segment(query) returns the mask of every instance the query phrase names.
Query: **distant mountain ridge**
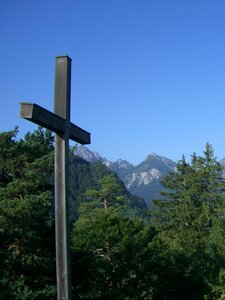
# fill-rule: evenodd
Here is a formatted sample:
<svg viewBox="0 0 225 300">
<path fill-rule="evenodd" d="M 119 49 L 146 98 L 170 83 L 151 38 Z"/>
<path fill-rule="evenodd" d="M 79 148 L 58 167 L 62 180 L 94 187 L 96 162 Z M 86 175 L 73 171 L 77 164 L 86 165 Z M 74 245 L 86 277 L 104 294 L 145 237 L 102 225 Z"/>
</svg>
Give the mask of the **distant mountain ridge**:
<svg viewBox="0 0 225 300">
<path fill-rule="evenodd" d="M 159 192 L 162 188 L 160 183 L 163 177 L 171 172 L 175 172 L 176 168 L 176 163 L 169 159 L 158 155 L 154 153 L 150 153 L 144 160 L 144 161 L 139 164 L 133 169 L 131 173 L 126 176 L 126 178 L 120 178 L 123 180 L 125 185 L 130 192 L 136 195 L 141 196 L 144 198 L 148 206 L 150 205 L 152 199 L 159 196 Z"/>
<path fill-rule="evenodd" d="M 176 168 L 176 163 L 173 161 L 165 157 L 157 155 L 156 153 L 150 153 L 142 162 L 135 166 L 125 160 L 119 159 L 114 162 L 108 160 L 99 155 L 99 153 L 90 151 L 87 147 L 83 146 L 78 146 L 74 152 L 74 154 L 80 157 L 89 162 L 99 161 L 105 165 L 111 170 L 117 173 L 119 177 L 123 182 L 129 192 L 133 194 L 143 198 L 148 206 L 151 206 L 152 199 L 159 196 L 159 191 L 163 189 L 160 183 L 163 177 L 171 172 L 175 172 Z M 223 174 L 225 178 L 225 158 L 218 161 L 224 168 Z"/>
<path fill-rule="evenodd" d="M 77 147 L 74 151 L 74 154 L 80 157 L 86 161 L 91 162 L 98 161 L 103 162 L 105 159 L 101 157 L 98 153 L 99 152 L 94 152 L 90 151 L 87 147 L 80 145 L 82 146 Z"/>
<path fill-rule="evenodd" d="M 150 206 L 152 198 L 159 196 L 159 192 L 162 188 L 160 182 L 164 176 L 170 172 L 174 172 L 176 168 L 176 163 L 169 159 L 165 157 L 159 156 L 155 153 L 150 154 L 139 164 L 135 166 L 125 160 L 119 159 L 114 162 L 112 162 L 100 156 L 98 152 L 94 152 L 90 151 L 86 146 L 80 146 L 75 149 L 74 154 L 91 163 L 97 161 L 99 161 L 105 165 L 111 170 L 117 173 L 119 177 L 124 183 L 127 189 L 133 194 L 139 196 L 143 198 L 148 206 Z"/>
</svg>

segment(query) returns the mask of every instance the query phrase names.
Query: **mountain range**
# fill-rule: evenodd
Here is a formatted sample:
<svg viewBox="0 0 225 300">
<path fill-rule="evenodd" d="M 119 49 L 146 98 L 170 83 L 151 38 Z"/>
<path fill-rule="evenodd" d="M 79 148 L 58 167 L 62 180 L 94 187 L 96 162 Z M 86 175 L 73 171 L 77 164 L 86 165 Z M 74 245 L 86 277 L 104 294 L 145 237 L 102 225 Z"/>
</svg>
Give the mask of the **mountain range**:
<svg viewBox="0 0 225 300">
<path fill-rule="evenodd" d="M 107 166 L 110 170 L 114 171 L 123 182 L 128 191 L 137 196 L 142 197 L 145 201 L 148 207 L 150 207 L 152 199 L 159 196 L 159 192 L 162 188 L 160 182 L 164 176 L 170 172 L 175 172 L 176 168 L 176 163 L 169 159 L 165 157 L 160 156 L 155 153 L 150 154 L 139 164 L 135 166 L 125 160 L 119 159 L 114 162 L 108 160 L 99 155 L 99 153 L 90 151 L 87 147 L 83 146 L 79 146 L 74 150 L 74 154 L 91 163 L 96 161 L 100 161 L 103 164 Z"/>
<path fill-rule="evenodd" d="M 150 207 L 152 202 L 152 198 L 157 198 L 162 187 L 160 183 L 163 177 L 171 172 L 176 172 L 176 163 L 173 161 L 165 157 L 157 155 L 156 153 L 150 153 L 142 162 L 135 166 L 125 160 L 119 159 L 114 162 L 108 160 L 99 155 L 99 153 L 90 151 L 87 147 L 83 146 L 79 146 L 74 150 L 74 154 L 91 163 L 97 161 L 98 161 L 105 165 L 111 170 L 115 172 L 122 181 L 129 192 L 144 199 L 148 207 Z M 225 158 L 218 162 L 224 167 L 223 173 L 225 177 Z"/>
</svg>

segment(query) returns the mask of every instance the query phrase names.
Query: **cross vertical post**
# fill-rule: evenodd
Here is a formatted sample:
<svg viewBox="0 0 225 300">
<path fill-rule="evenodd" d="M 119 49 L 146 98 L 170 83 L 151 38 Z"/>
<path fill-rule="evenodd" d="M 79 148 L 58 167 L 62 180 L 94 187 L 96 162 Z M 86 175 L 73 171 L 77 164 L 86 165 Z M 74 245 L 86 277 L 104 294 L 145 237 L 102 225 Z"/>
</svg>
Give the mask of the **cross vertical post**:
<svg viewBox="0 0 225 300">
<path fill-rule="evenodd" d="M 56 58 L 55 85 L 55 94 L 54 113 L 51 112 L 34 103 L 24 102 L 21 103 L 20 112 L 21 117 L 55 132 L 55 218 L 56 253 L 57 296 L 57 300 L 71 300 L 72 296 L 71 287 L 71 275 L 70 252 L 69 208 L 69 190 L 68 186 L 69 182 L 69 139 L 77 142 L 81 144 L 90 144 L 91 140 L 90 133 L 82 129 L 76 125 L 70 122 L 70 100 L 71 78 L 71 59 L 67 56 L 60 56 Z"/>
<path fill-rule="evenodd" d="M 71 275 L 70 252 L 69 207 L 69 194 L 68 181 L 69 139 L 70 109 L 70 94 L 71 72 L 71 59 L 66 56 L 63 57 L 56 57 L 55 86 L 54 113 L 66 120 L 65 121 L 65 125 L 64 132 L 60 134 L 55 134 L 55 222 L 56 244 L 56 262 L 57 284 L 57 298 L 61 300 L 71 300 Z"/>
</svg>

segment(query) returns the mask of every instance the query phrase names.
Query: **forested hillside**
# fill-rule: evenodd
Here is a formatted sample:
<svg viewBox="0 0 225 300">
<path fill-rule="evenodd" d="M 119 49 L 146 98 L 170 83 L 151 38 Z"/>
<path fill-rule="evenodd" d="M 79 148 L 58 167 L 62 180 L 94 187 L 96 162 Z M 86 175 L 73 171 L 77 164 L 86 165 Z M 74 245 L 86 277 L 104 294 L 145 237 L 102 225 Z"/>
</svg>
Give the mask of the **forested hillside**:
<svg viewBox="0 0 225 300">
<path fill-rule="evenodd" d="M 193 155 L 190 164 L 183 158 L 177 163 L 177 172 L 164 177 L 162 184 L 164 188 L 160 198 L 154 200 L 155 208 L 147 213 L 143 200 L 129 194 L 117 176 L 100 163 L 90 164 L 70 154 L 70 206 L 72 277 L 73 299 L 137 299 L 204 300 L 221 300 L 225 298 L 225 220 L 224 197 L 225 185 L 221 167 L 214 156 L 212 147 L 207 143 L 203 156 Z M 54 232 L 53 154 L 54 145 L 52 136 L 49 132 L 39 128 L 36 132 L 27 134 L 23 140 L 17 140 L 17 130 L 0 133 L 0 299 L 24 300 L 37 299 L 56 299 Z"/>
<path fill-rule="evenodd" d="M 85 193 L 88 189 L 99 189 L 99 180 L 102 178 L 111 174 L 116 177 L 117 184 L 121 187 L 121 193 L 124 198 L 124 204 L 126 207 L 126 214 L 136 215 L 143 217 L 147 217 L 147 208 L 145 202 L 142 198 L 133 195 L 127 191 L 124 185 L 114 172 L 110 171 L 106 166 L 97 161 L 93 163 L 89 163 L 86 161 L 74 155 L 72 150 L 70 156 L 70 218 L 72 223 L 77 220 L 78 214 L 78 208 L 81 203 L 86 201 L 87 197 Z"/>
</svg>

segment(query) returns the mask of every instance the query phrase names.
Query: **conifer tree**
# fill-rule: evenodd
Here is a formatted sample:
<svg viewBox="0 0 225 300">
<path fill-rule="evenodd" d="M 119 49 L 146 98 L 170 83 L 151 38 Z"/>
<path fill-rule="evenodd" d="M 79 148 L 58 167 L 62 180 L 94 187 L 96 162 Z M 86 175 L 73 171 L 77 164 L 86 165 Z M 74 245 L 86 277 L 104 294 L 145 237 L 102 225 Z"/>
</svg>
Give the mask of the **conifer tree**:
<svg viewBox="0 0 225 300">
<path fill-rule="evenodd" d="M 80 216 L 74 227 L 72 235 L 72 246 L 74 261 L 73 268 L 76 274 L 74 284 L 76 295 L 78 299 L 145 299 L 151 299 L 151 285 L 148 277 L 146 265 L 147 255 L 148 250 L 147 246 L 152 237 L 149 233 L 149 228 L 143 220 L 129 218 L 123 215 L 124 207 L 124 199 L 121 195 L 121 188 L 115 176 L 111 174 L 103 178 L 99 182 L 99 188 L 86 191 L 87 198 L 87 202 L 81 204 L 80 209 Z"/>
<path fill-rule="evenodd" d="M 215 222 L 221 215 L 224 207 L 225 201 L 224 193 L 225 189 L 225 183 L 222 174 L 222 168 L 214 156 L 213 150 L 211 145 L 207 144 L 204 152 L 204 156 L 199 156 L 193 154 L 191 162 L 187 163 L 184 157 L 178 163 L 176 172 L 167 176 L 163 179 L 162 184 L 166 189 L 162 194 L 162 198 L 154 201 L 155 209 L 152 214 L 152 223 L 158 231 L 157 240 L 164 245 L 165 249 L 173 262 L 179 257 L 180 265 L 176 264 L 176 270 L 178 273 L 182 270 L 183 275 L 189 280 L 192 287 L 197 285 L 199 293 L 202 289 L 201 297 L 200 294 L 198 300 L 205 295 L 205 297 L 212 292 L 212 279 L 218 271 L 216 260 L 212 261 L 213 256 L 209 254 L 210 244 L 210 239 L 215 231 Z"/>
<path fill-rule="evenodd" d="M 16 137 L 18 130 L 17 128 L 10 132 L 4 132 L 0 134 L 0 299 L 30 299 L 54 299 L 55 291 L 54 233 L 52 213 L 52 198 L 53 144 L 51 134 L 47 131 L 40 128 L 31 134 L 27 134 L 24 140 L 17 141 Z"/>
</svg>

